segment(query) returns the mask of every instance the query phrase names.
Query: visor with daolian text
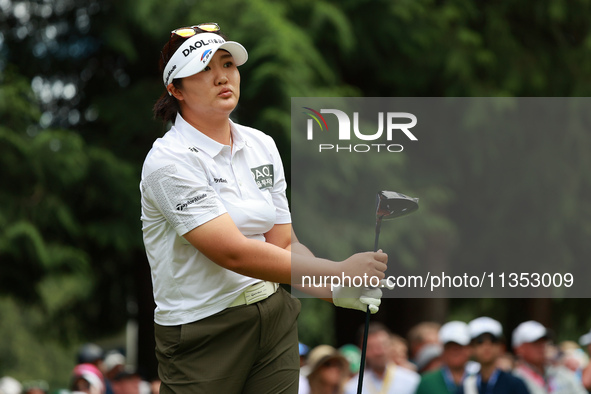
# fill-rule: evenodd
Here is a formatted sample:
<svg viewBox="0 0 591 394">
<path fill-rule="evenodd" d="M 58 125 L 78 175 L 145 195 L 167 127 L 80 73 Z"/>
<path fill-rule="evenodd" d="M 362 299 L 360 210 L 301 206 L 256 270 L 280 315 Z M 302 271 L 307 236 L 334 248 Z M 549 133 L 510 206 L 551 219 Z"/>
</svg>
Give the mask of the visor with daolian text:
<svg viewBox="0 0 591 394">
<path fill-rule="evenodd" d="M 245 63 L 248 58 L 248 54 L 245 48 L 239 43 L 232 41 L 225 41 L 220 35 L 212 33 L 202 33 L 191 37 L 184 42 L 175 52 L 165 67 L 163 74 L 163 80 L 165 87 L 176 78 L 182 78 L 190 76 L 200 72 L 207 66 L 213 55 L 219 49 L 223 49 L 229 52 L 233 56 L 235 64 L 239 66 Z"/>
</svg>

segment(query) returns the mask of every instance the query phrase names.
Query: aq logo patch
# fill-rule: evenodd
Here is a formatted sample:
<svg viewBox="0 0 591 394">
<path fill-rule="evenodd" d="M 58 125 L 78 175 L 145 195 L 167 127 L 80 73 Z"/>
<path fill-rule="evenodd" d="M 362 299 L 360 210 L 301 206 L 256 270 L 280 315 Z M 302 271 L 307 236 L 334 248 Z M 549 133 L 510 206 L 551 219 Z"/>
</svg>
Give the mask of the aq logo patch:
<svg viewBox="0 0 591 394">
<path fill-rule="evenodd" d="M 274 177 L 273 164 L 267 164 L 255 168 L 251 168 L 251 172 L 254 179 L 259 189 L 271 188 L 274 184 Z"/>
</svg>

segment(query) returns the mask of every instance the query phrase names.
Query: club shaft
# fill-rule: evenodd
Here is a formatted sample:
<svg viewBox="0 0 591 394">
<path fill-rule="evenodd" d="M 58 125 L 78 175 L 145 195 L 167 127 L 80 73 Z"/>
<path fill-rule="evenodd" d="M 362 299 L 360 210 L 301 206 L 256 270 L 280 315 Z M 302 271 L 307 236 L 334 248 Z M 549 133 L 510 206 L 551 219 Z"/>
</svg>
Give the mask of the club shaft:
<svg viewBox="0 0 591 394">
<path fill-rule="evenodd" d="M 363 338 L 360 364 L 359 375 L 358 381 L 357 394 L 361 394 L 362 392 L 364 371 L 365 367 L 366 352 L 367 348 L 368 334 L 370 318 L 370 310 L 368 305 L 366 312 L 365 321 L 365 326 Z M 382 219 L 381 215 L 376 221 L 375 233 L 374 248 L 374 252 L 377 252 Z"/>
<path fill-rule="evenodd" d="M 368 337 L 368 331 L 370 319 L 370 311 L 368 306 L 366 311 L 365 322 L 365 326 L 363 338 L 362 350 L 360 363 L 359 376 L 358 381 L 357 394 L 361 394 L 363 386 L 363 380 L 365 365 L 366 354 Z"/>
<path fill-rule="evenodd" d="M 382 217 L 378 217 L 376 221 L 375 235 L 374 246 L 374 252 L 377 252 L 378 248 L 378 244 L 380 232 L 381 227 Z"/>
</svg>

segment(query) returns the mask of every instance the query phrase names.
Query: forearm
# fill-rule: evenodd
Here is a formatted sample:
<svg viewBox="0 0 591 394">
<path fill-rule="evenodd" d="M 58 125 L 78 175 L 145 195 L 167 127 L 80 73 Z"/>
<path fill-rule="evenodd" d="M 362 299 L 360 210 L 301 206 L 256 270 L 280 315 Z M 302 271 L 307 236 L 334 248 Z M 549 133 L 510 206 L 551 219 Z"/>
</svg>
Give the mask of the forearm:
<svg viewBox="0 0 591 394">
<path fill-rule="evenodd" d="M 268 242 L 280 247 L 283 247 L 292 253 L 292 259 L 294 255 L 297 255 L 311 258 L 315 258 L 315 257 L 311 250 L 304 245 L 300 243 L 290 223 L 281 225 L 275 225 L 273 229 L 265 235 Z M 310 286 L 302 286 L 302 281 L 298 280 L 294 280 L 296 277 L 297 268 L 294 272 L 294 264 L 297 266 L 301 265 L 301 261 L 299 257 L 296 257 L 295 262 L 292 261 L 292 281 L 291 285 L 299 290 L 318 298 L 326 299 L 327 301 L 331 301 L 332 294 L 330 290 L 325 288 L 318 288 Z M 336 264 L 338 263 L 326 260 L 326 264 Z"/>
<path fill-rule="evenodd" d="M 293 253 L 305 256 L 310 256 L 314 257 L 314 254 L 304 245 L 298 242 L 292 242 L 286 249 L 292 252 Z"/>
<path fill-rule="evenodd" d="M 340 264 L 329 260 L 314 257 L 311 253 L 301 254 L 277 247 L 269 243 L 248 239 L 244 239 L 243 245 L 239 248 L 242 252 L 230 258 L 220 258 L 216 260 L 214 255 L 212 260 L 226 268 L 243 275 L 295 286 L 301 285 L 303 276 L 320 277 L 338 275 Z M 325 296 L 327 292 L 321 294 Z"/>
<path fill-rule="evenodd" d="M 322 287 L 304 286 L 301 284 L 292 284 L 292 286 L 298 290 L 314 297 L 319 298 L 332 303 L 332 293 L 329 287 Z M 314 257 L 313 253 L 304 245 L 298 242 L 294 242 L 287 248 L 291 250 L 292 254 L 298 254 L 304 256 L 310 256 Z"/>
</svg>

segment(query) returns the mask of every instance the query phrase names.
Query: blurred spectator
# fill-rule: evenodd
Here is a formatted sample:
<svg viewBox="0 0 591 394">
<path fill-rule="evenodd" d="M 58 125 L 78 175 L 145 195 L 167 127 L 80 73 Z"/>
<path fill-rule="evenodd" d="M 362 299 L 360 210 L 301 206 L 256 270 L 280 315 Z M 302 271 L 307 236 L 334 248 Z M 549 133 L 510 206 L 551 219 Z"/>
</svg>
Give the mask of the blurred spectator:
<svg viewBox="0 0 591 394">
<path fill-rule="evenodd" d="M 79 348 L 77 355 L 77 364 L 92 364 L 96 366 L 102 371 L 102 365 L 104 358 L 104 353 L 103 349 L 99 346 L 95 344 L 91 343 L 86 343 Z"/>
<path fill-rule="evenodd" d="M 43 380 L 35 380 L 33 381 L 28 381 L 23 383 L 23 388 L 22 393 L 25 394 L 47 394 L 49 390 L 49 386 L 47 382 Z"/>
<path fill-rule="evenodd" d="M 150 394 L 151 390 L 151 385 L 147 382 L 143 381 L 139 373 L 133 368 L 127 366 L 113 377 L 111 381 L 113 392 L 116 394 Z"/>
<path fill-rule="evenodd" d="M 443 352 L 441 358 L 443 366 L 435 371 L 428 372 L 421 376 L 421 380 L 416 392 L 418 394 L 453 394 L 457 393 L 461 386 L 465 373 L 466 365 L 471 355 L 470 338 L 468 327 L 466 323 L 458 321 L 452 321 L 443 325 L 439 331 L 439 340 L 443 346 Z"/>
<path fill-rule="evenodd" d="M 309 351 L 309 347 L 303 343 L 299 342 L 299 348 L 300 368 L 299 383 L 298 388 L 299 386 L 298 394 L 309 394 L 309 386 L 307 378 L 304 374 L 306 362 Z"/>
<path fill-rule="evenodd" d="M 103 349 L 99 346 L 93 343 L 86 343 L 79 348 L 77 355 L 77 364 L 91 364 L 97 367 L 103 376 L 106 374 L 105 366 L 104 361 L 105 354 Z M 113 394 L 112 388 L 111 388 L 109 380 L 102 380 L 105 387 L 105 394 Z"/>
<path fill-rule="evenodd" d="M 419 375 L 415 372 L 406 368 L 399 367 L 390 360 L 390 344 L 391 332 L 382 324 L 378 322 L 373 322 L 369 324 L 366 354 L 366 367 L 364 374 L 362 393 L 367 394 L 374 392 L 388 394 L 410 394 L 414 393 L 420 379 Z M 345 393 L 350 394 L 357 393 L 358 376 L 354 376 L 345 386 Z M 358 337 L 361 346 L 364 332 L 364 326 L 361 326 Z"/>
<path fill-rule="evenodd" d="M 512 338 L 512 344 L 518 358 L 517 367 L 514 373 L 523 379 L 532 394 L 544 394 L 548 393 L 559 394 L 586 394 L 586 391 L 577 379 L 573 372 L 562 366 L 558 365 L 550 365 L 547 358 L 546 350 L 549 340 L 549 334 L 547 329 L 543 325 L 538 322 L 530 320 L 522 323 L 513 331 Z"/>
<path fill-rule="evenodd" d="M 581 380 L 582 374 L 583 369 L 587 366 L 589 362 L 589 358 L 576 342 L 572 341 L 563 341 L 558 345 L 559 353 L 559 363 L 574 372 L 578 379 Z"/>
<path fill-rule="evenodd" d="M 9 376 L 4 377 L 0 378 L 0 394 L 22 394 L 22 386 L 20 382 L 13 378 Z"/>
<path fill-rule="evenodd" d="M 583 369 L 582 373 L 581 378 L 583 386 L 591 393 L 591 362 Z M 591 354 L 591 330 L 590 332 L 581 336 L 579 340 L 579 344 L 584 347 L 587 351 L 590 356 Z"/>
<path fill-rule="evenodd" d="M 428 344 L 422 347 L 417 355 L 415 359 L 415 364 L 419 373 L 421 374 L 438 369 L 442 367 L 442 363 L 441 356 L 443 352 L 443 346 L 438 343 L 434 344 Z"/>
<path fill-rule="evenodd" d="M 439 339 L 438 334 L 441 326 L 439 323 L 431 322 L 422 322 L 412 327 L 409 331 L 407 335 L 409 350 L 409 355 L 410 361 L 415 362 L 418 355 L 423 346 L 430 344 L 439 344 Z"/>
<path fill-rule="evenodd" d="M 308 356 L 306 365 L 302 369 L 303 375 L 307 377 L 309 390 L 309 394 L 342 394 L 344 385 L 348 379 L 349 373 L 349 365 L 347 359 L 337 350 L 333 347 L 328 345 L 319 345 L 311 350 Z"/>
<path fill-rule="evenodd" d="M 508 372 L 512 372 L 515 367 L 515 360 L 514 356 L 510 353 L 509 352 L 505 352 L 498 357 L 496 362 L 497 368 L 503 371 Z"/>
<path fill-rule="evenodd" d="M 87 363 L 76 365 L 74 368 L 71 375 L 71 381 L 70 388 L 71 390 L 88 394 L 105 394 L 105 388 L 103 376 L 100 370 L 95 365 Z"/>
<path fill-rule="evenodd" d="M 471 321 L 468 325 L 473 353 L 474 358 L 480 365 L 479 371 L 465 378 L 460 393 L 501 394 L 529 394 L 529 391 L 522 380 L 508 372 L 498 369 L 497 364 L 497 360 L 505 351 L 505 347 L 503 339 L 503 332 L 501 324 L 497 321 L 488 317 L 480 317 Z"/>
<path fill-rule="evenodd" d="M 408 346 L 406 340 L 400 336 L 392 333 L 390 340 L 390 358 L 392 362 L 399 366 L 415 371 L 417 370 L 417 366 L 410 362 L 408 358 Z"/>
<path fill-rule="evenodd" d="M 299 342 L 298 346 L 299 348 L 300 366 L 301 368 L 304 364 L 305 366 L 307 356 L 309 352 L 309 346 L 306 345 L 300 342 Z"/>
<path fill-rule="evenodd" d="M 548 340 L 546 343 L 545 348 L 545 359 L 547 366 L 548 364 L 555 365 L 559 365 L 560 363 L 560 352 L 558 348 L 552 341 Z"/>
<path fill-rule="evenodd" d="M 361 356 L 361 352 L 359 348 L 355 345 L 351 344 L 347 344 L 342 346 L 339 350 L 347 360 L 349 364 L 349 379 L 355 376 L 359 372 Z"/>
<path fill-rule="evenodd" d="M 103 364 L 103 368 L 105 379 L 110 381 L 117 375 L 125 369 L 126 359 L 124 355 L 117 350 L 113 350 L 106 353 Z"/>
<path fill-rule="evenodd" d="M 153 394 L 159 394 L 160 390 L 161 381 L 159 378 L 155 378 L 150 382 L 150 386 L 151 390 L 150 393 Z"/>
</svg>

